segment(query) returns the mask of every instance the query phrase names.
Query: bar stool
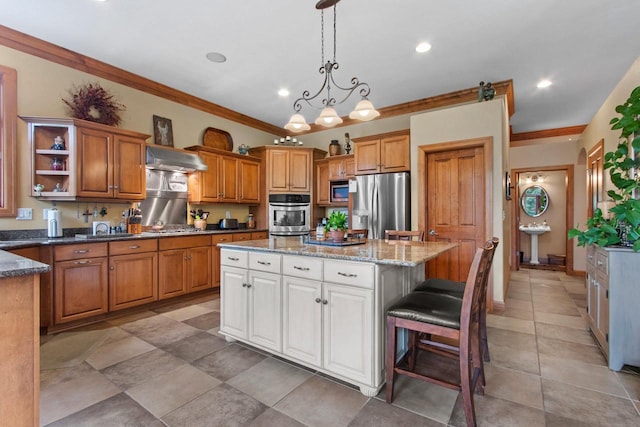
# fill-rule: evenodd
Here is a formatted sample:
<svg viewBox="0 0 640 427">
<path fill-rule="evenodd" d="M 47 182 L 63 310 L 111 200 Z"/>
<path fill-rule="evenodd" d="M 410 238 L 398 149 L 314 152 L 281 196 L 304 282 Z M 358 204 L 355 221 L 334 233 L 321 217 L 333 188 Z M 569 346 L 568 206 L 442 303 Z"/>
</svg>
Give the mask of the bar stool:
<svg viewBox="0 0 640 427">
<path fill-rule="evenodd" d="M 468 275 L 463 298 L 459 299 L 450 295 L 425 292 L 412 292 L 393 305 L 387 310 L 386 355 L 386 402 L 391 403 L 393 399 L 395 374 L 405 375 L 461 391 L 466 420 L 469 426 L 476 426 L 473 391 L 484 394 L 484 374 L 479 342 L 480 296 L 483 277 L 490 268 L 489 261 L 494 244 L 489 241 L 484 247 L 477 250 Z M 419 349 L 417 336 L 419 333 L 441 337 L 459 342 L 458 353 L 446 353 L 458 361 L 460 376 L 459 383 L 417 372 L 415 368 Z M 397 342 L 397 328 L 404 328 L 409 330 L 408 350 L 399 361 L 396 360 Z"/>
<path fill-rule="evenodd" d="M 423 242 L 424 240 L 424 230 L 411 231 L 405 230 L 385 230 L 385 234 L 384 239 L 387 240 L 413 240 Z"/>
<path fill-rule="evenodd" d="M 486 294 L 488 285 L 489 273 L 496 250 L 499 243 L 499 238 L 493 237 L 491 241 L 494 245 L 490 256 L 489 265 L 489 269 L 483 279 L 481 296 L 480 329 L 481 348 L 484 361 L 490 362 L 490 358 L 486 325 Z M 447 294 L 462 299 L 465 287 L 465 282 L 458 282 L 446 279 L 434 278 L 430 278 L 419 284 L 413 291 L 416 292 L 426 292 Z"/>
</svg>

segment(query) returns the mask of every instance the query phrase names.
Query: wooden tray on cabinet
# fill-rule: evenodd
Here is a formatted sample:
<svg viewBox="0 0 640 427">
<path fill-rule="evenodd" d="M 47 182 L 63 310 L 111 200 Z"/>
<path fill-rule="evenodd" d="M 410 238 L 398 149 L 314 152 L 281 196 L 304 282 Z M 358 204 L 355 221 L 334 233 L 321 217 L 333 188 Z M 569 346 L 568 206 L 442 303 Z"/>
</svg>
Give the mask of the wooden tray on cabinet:
<svg viewBox="0 0 640 427">
<path fill-rule="evenodd" d="M 224 150 L 229 151 L 233 151 L 233 141 L 231 136 L 229 132 L 215 128 L 209 127 L 204 131 L 203 138 L 203 146 Z"/>
</svg>

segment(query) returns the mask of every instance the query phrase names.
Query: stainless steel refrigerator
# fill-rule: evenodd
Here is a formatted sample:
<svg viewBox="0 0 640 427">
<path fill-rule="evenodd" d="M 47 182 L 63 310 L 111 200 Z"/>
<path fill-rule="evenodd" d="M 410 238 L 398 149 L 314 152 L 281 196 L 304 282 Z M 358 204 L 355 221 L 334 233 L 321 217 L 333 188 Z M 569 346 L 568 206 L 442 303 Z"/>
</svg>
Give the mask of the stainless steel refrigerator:
<svg viewBox="0 0 640 427">
<path fill-rule="evenodd" d="M 350 184 L 350 195 L 352 199 L 352 208 L 350 215 L 352 229 L 369 229 L 368 237 L 374 239 L 383 239 L 385 230 L 409 230 L 411 226 L 410 212 L 411 208 L 410 197 L 410 177 L 408 172 L 398 173 L 367 175 L 357 176 Z"/>
</svg>

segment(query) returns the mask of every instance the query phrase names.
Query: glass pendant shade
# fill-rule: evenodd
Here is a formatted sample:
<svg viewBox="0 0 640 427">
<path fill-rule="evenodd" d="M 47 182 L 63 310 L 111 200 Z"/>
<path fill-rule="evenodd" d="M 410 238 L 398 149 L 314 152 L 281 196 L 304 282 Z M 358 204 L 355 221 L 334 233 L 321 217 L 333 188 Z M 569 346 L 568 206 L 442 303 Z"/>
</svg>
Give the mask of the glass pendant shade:
<svg viewBox="0 0 640 427">
<path fill-rule="evenodd" d="M 380 114 L 374 107 L 372 103 L 367 99 L 362 99 L 356 106 L 354 110 L 348 115 L 352 119 L 363 121 L 368 121 L 373 119 L 379 116 Z"/>
<path fill-rule="evenodd" d="M 334 108 L 330 107 L 325 107 L 322 111 L 319 117 L 315 120 L 315 124 L 326 127 L 332 127 L 343 122 L 343 121 L 337 114 Z"/>
<path fill-rule="evenodd" d="M 288 123 L 284 127 L 284 128 L 293 132 L 299 132 L 309 130 L 310 128 L 305 119 L 301 114 L 295 113 L 297 114 L 292 115 Z"/>
</svg>

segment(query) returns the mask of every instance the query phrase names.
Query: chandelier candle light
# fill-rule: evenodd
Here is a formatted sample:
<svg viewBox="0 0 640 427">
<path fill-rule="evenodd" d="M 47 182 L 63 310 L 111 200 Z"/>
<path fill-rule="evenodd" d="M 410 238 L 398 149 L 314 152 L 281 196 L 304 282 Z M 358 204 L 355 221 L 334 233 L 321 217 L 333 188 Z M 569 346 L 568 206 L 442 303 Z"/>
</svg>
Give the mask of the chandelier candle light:
<svg viewBox="0 0 640 427">
<path fill-rule="evenodd" d="M 368 84 L 360 81 L 357 77 L 351 78 L 351 87 L 342 87 L 335 82 L 332 72 L 338 69 L 339 65 L 336 60 L 336 4 L 341 0 L 320 0 L 316 5 L 316 9 L 321 10 L 322 65 L 318 71 L 324 75 L 324 81 L 319 91 L 312 96 L 309 91 L 304 91 L 301 97 L 296 100 L 293 105 L 295 113 L 291 117 L 289 121 L 284 128 L 293 132 L 309 131 L 310 127 L 300 112 L 302 108 L 302 101 L 315 108 L 322 108 L 312 104 L 313 101 L 326 91 L 326 97 L 322 99 L 323 107 L 319 117 L 315 120 L 315 124 L 326 127 L 332 127 L 343 122 L 333 107 L 346 101 L 354 91 L 359 90 L 362 99 L 348 116 L 353 119 L 367 122 L 381 115 L 367 98 L 370 93 L 370 88 Z M 325 62 L 324 55 L 324 9 L 333 6 L 333 59 Z M 344 98 L 338 102 L 331 94 L 332 87 L 345 92 Z"/>
</svg>

